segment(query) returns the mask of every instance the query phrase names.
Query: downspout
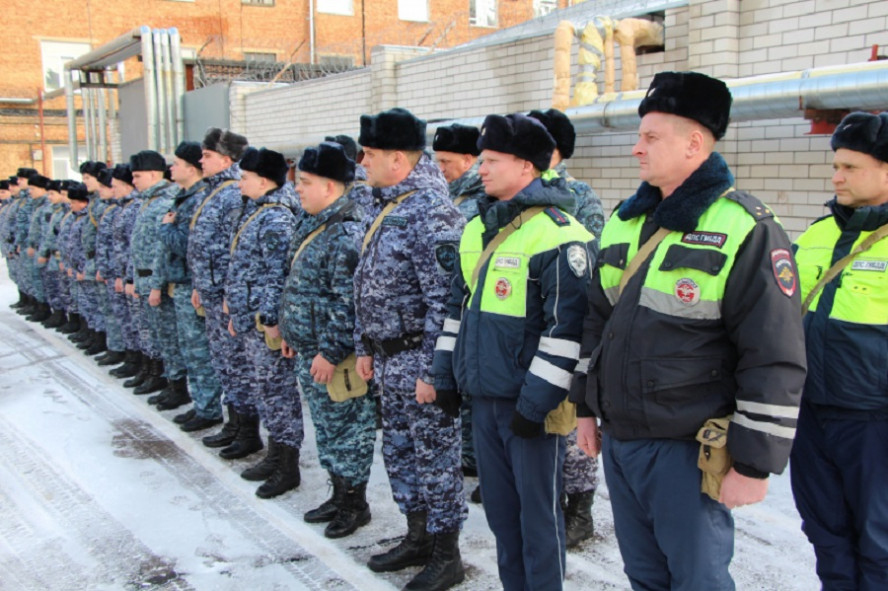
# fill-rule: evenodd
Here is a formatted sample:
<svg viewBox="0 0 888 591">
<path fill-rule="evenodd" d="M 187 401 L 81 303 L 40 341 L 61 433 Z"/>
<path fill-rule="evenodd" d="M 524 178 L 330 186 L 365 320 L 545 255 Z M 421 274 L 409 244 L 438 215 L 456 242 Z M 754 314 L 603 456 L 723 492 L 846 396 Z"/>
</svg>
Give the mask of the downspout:
<svg viewBox="0 0 888 591">
<path fill-rule="evenodd" d="M 173 92 L 175 119 L 175 134 L 173 144 L 175 148 L 184 138 L 184 113 L 185 75 L 181 51 L 180 36 L 176 28 L 170 28 L 170 32 L 173 88 Z"/>
<path fill-rule="evenodd" d="M 46 148 L 45 133 L 44 110 L 44 94 L 42 88 L 38 88 L 38 96 L 37 100 L 38 104 L 40 138 L 40 140 L 42 159 L 43 164 L 42 168 L 44 176 L 48 176 L 47 172 L 47 159 Z"/>
<path fill-rule="evenodd" d="M 316 58 L 315 51 L 316 53 L 315 26 L 315 21 L 314 0 L 309 0 L 309 17 L 310 39 L 310 64 L 314 65 L 316 62 Z"/>
<path fill-rule="evenodd" d="M 81 99 L 84 118 L 84 130 L 86 150 L 87 151 L 86 158 L 91 161 L 94 160 L 92 119 L 91 96 L 91 89 L 87 87 L 81 87 Z"/>
<path fill-rule="evenodd" d="M 163 117 L 166 143 L 162 153 L 167 154 L 172 153 L 175 148 L 174 139 L 175 133 L 173 80 L 171 58 L 170 37 L 168 29 L 161 32 L 161 45 L 163 88 L 163 100 L 164 110 Z"/>
<path fill-rule="evenodd" d="M 100 150 L 97 160 L 108 163 L 108 145 L 106 112 L 105 97 L 106 88 L 97 88 L 96 90 L 99 136 L 98 134 Z M 104 71 L 101 74 L 104 83 Z"/>
<path fill-rule="evenodd" d="M 78 153 L 77 137 L 76 114 L 73 86 L 73 76 L 71 71 L 66 65 L 63 71 L 65 86 L 66 106 L 67 114 L 68 134 L 69 156 L 72 167 L 76 169 L 79 160 Z"/>
<path fill-rule="evenodd" d="M 157 115 L 155 71 L 153 41 L 150 27 L 144 26 L 141 29 L 141 38 L 143 62 L 143 77 L 146 113 L 148 118 L 147 125 L 147 148 L 156 150 L 158 146 L 157 135 Z"/>
<path fill-rule="evenodd" d="M 157 29 L 153 31 L 153 45 L 155 69 L 154 72 L 156 88 L 156 114 L 158 127 L 157 148 L 152 148 L 164 154 L 168 144 L 166 124 L 166 102 L 165 79 L 164 73 L 165 67 L 163 52 L 163 30 Z"/>
</svg>

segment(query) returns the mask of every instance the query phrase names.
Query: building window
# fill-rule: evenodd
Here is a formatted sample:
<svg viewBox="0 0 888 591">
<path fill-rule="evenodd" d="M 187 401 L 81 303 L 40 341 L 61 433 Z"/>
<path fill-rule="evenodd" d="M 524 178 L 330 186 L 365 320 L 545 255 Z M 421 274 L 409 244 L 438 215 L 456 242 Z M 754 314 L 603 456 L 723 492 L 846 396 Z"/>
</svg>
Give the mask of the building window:
<svg viewBox="0 0 888 591">
<path fill-rule="evenodd" d="M 56 90 L 64 86 L 64 64 L 90 51 L 91 47 L 88 43 L 41 41 L 41 47 L 43 70 L 44 89 L 47 91 Z"/>
<path fill-rule="evenodd" d="M 275 6 L 275 0 L 241 0 L 243 5 L 264 6 Z"/>
<path fill-rule="evenodd" d="M 544 16 L 558 9 L 558 4 L 557 0 L 533 0 L 534 17 Z"/>
<path fill-rule="evenodd" d="M 353 15 L 353 4 L 352 0 L 317 0 L 317 12 L 322 13 L 344 15 Z"/>
<path fill-rule="evenodd" d="M 429 9 L 427 0 L 398 0 L 398 15 L 400 20 L 419 22 L 429 22 Z"/>
<path fill-rule="evenodd" d="M 469 21 L 471 25 L 482 27 L 498 27 L 498 19 L 497 0 L 469 0 Z"/>
<path fill-rule="evenodd" d="M 276 54 L 273 52 L 244 52 L 244 61 L 248 63 L 276 63 Z"/>
</svg>

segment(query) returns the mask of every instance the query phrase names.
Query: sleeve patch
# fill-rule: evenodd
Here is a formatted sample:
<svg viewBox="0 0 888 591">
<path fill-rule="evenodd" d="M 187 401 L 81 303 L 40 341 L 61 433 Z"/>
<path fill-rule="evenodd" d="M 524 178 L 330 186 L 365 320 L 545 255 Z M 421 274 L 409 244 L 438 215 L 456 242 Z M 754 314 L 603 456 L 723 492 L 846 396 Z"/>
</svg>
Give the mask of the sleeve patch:
<svg viewBox="0 0 888 591">
<path fill-rule="evenodd" d="M 794 268 L 790 251 L 786 249 L 775 249 L 770 252 L 772 270 L 778 286 L 787 297 L 792 297 L 795 293 L 797 289 L 797 275 Z"/>
<path fill-rule="evenodd" d="M 457 256 L 457 246 L 453 243 L 440 243 L 435 246 L 435 255 L 437 264 L 441 273 L 449 275 L 454 272 Z"/>
</svg>

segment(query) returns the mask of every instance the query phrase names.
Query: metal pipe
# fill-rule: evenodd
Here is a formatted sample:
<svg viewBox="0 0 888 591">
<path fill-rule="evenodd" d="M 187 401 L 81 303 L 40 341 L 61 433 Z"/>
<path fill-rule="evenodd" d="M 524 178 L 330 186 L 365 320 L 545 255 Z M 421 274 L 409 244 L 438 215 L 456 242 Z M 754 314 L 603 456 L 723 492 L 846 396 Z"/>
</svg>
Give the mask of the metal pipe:
<svg viewBox="0 0 888 591">
<path fill-rule="evenodd" d="M 38 102 L 39 124 L 40 141 L 42 160 L 42 170 L 44 176 L 48 176 L 47 171 L 47 163 L 46 144 L 45 131 L 44 112 L 43 89 L 38 87 Z"/>
<path fill-rule="evenodd" d="M 175 133 L 173 144 L 175 146 L 184 139 L 184 105 L 185 83 L 185 74 L 181 50 L 181 41 L 179 33 L 176 28 L 170 28 L 170 33 L 172 68 L 173 92 L 174 102 L 175 124 Z"/>
<path fill-rule="evenodd" d="M 66 66 L 63 71 L 65 87 L 67 117 L 68 133 L 69 157 L 72 168 L 76 169 L 78 165 L 78 155 L 77 132 L 75 100 L 74 102 L 73 76 L 71 70 Z"/>
<path fill-rule="evenodd" d="M 152 34 L 153 40 L 154 62 L 155 66 L 154 71 L 156 94 L 157 147 L 152 148 L 162 153 L 166 150 L 167 143 L 165 123 L 165 115 L 166 111 L 165 98 L 166 98 L 164 86 L 165 82 L 164 78 L 163 43 L 162 35 L 163 31 L 159 29 L 155 29 Z"/>
<path fill-rule="evenodd" d="M 145 99 L 145 104 L 147 119 L 147 147 L 150 149 L 156 149 L 158 145 L 157 136 L 157 117 L 155 67 L 154 46 L 152 36 L 150 30 L 146 25 L 141 28 L 142 35 L 141 37 L 142 45 L 143 67 L 143 80 Z"/>
<path fill-rule="evenodd" d="M 315 19 L 314 0 L 309 0 L 309 6 L 310 50 L 310 64 L 316 64 L 315 58 L 316 59 L 315 53 L 316 49 L 315 28 Z"/>
<path fill-rule="evenodd" d="M 29 98 L 8 97 L 0 97 L 0 103 L 16 104 L 25 105 L 32 105 L 40 99 Z"/>
<path fill-rule="evenodd" d="M 148 28 L 144 26 L 132 30 L 92 51 L 66 63 L 64 68 L 72 70 L 79 70 L 86 66 L 90 69 L 112 65 L 138 54 L 138 49 L 140 40 L 144 41 L 143 36 Z"/>
<path fill-rule="evenodd" d="M 86 151 L 86 156 L 87 160 L 94 160 L 92 145 L 92 137 L 93 133 L 92 124 L 91 95 L 91 88 L 81 88 L 81 100 L 84 119 L 84 132 Z"/>
<path fill-rule="evenodd" d="M 117 122 L 117 108 L 118 94 L 116 88 L 110 88 L 108 92 L 108 118 L 109 132 L 111 139 L 111 151 L 110 158 L 113 163 L 122 162 L 121 158 L 118 127 Z M 117 78 L 116 83 L 120 84 L 122 81 L 121 71 L 122 63 L 118 65 L 117 69 L 112 71 L 117 73 Z M 111 78 L 114 79 L 114 74 L 110 73 Z"/>
<path fill-rule="evenodd" d="M 162 52 L 164 87 L 164 102 L 165 106 L 164 121 L 165 135 L 167 139 L 167 143 L 163 153 L 170 154 L 174 152 L 175 148 L 175 117 L 174 108 L 175 98 L 173 86 L 172 57 L 171 59 L 171 39 L 168 30 L 164 30 L 161 37 L 162 41 Z"/>
<path fill-rule="evenodd" d="M 97 104 L 98 124 L 99 152 L 97 160 L 104 162 L 108 162 L 108 144 L 107 129 L 105 96 L 106 88 L 98 88 L 96 94 Z M 101 75 L 104 83 L 104 71 Z"/>
</svg>

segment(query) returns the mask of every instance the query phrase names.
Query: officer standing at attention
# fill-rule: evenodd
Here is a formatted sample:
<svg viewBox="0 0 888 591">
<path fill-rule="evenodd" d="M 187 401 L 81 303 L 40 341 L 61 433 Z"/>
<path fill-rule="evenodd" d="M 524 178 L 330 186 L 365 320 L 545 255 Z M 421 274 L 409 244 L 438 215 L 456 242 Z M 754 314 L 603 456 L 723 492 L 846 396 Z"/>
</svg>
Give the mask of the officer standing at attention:
<svg viewBox="0 0 888 591">
<path fill-rule="evenodd" d="M 480 203 L 480 215 L 468 223 L 460 244 L 458 273 L 454 277 L 444 329 L 437 345 L 434 370 L 436 391 L 441 403 L 452 398 L 459 404 L 457 391 L 471 395 L 473 428 L 486 517 L 496 537 L 499 574 L 504 590 L 560 589 L 565 575 L 565 535 L 560 503 L 566 434 L 573 429 L 573 414 L 561 429 L 552 429 L 551 421 L 571 408 L 566 402 L 570 381 L 578 360 L 594 236 L 566 211 L 575 207 L 574 197 L 562 183 L 550 184 L 539 177 L 547 169 L 555 143 L 542 124 L 521 114 L 505 116 L 491 115 L 484 120 L 478 145 L 481 150 L 480 174 L 487 195 L 495 200 Z"/>
<path fill-rule="evenodd" d="M 449 191 L 454 203 L 468 221 L 478 214 L 478 200 L 484 196 L 484 189 L 478 171 L 479 166 L 478 159 L 480 152 L 477 146 L 479 131 L 476 127 L 457 124 L 439 127 L 436 131 L 433 141 L 435 158 L 448 184 Z"/>
<path fill-rule="evenodd" d="M 368 225 L 355 275 L 357 373 L 366 381 L 374 378 L 381 387 L 383 430 L 383 454 L 394 498 L 408 522 L 408 533 L 401 543 L 383 554 L 372 556 L 367 566 L 376 572 L 396 571 L 411 566 L 425 566 L 404 589 L 446 589 L 464 580 L 464 573 L 458 545 L 460 527 L 467 515 L 460 464 L 460 422 L 456 406 L 446 412 L 436 405 L 431 366 L 435 343 L 444 322 L 447 296 L 457 254 L 457 244 L 465 222 L 449 197 L 446 182 L 431 156 L 424 152 L 426 124 L 404 109 L 396 108 L 374 116 L 361 116 L 359 142 L 365 151 L 363 161 L 375 199 L 364 223 Z"/>
<path fill-rule="evenodd" d="M 624 568 L 633 588 L 687 590 L 735 588 L 729 572 L 734 536 L 732 509 L 761 501 L 766 496 L 769 474 L 784 470 L 792 444 L 805 367 L 797 278 L 788 238 L 772 212 L 755 197 L 733 188 L 734 178 L 714 144 L 727 130 L 732 97 L 724 82 L 695 72 L 657 73 L 638 109 L 641 121 L 633 155 L 639 160 L 641 184 L 634 195 L 622 203 L 605 226 L 585 324 L 582 356 L 589 359 L 588 370 L 573 381 L 571 399 L 578 404 L 578 444 L 591 456 L 601 451 Z M 712 419 L 727 423 L 727 448 L 734 461 L 719 486 L 708 487 L 697 462 L 702 450 L 710 457 L 725 438 L 710 438 Z M 604 437 L 600 442 L 596 417 L 601 420 Z M 708 442 L 703 450 L 695 438 L 698 434 Z"/>
<path fill-rule="evenodd" d="M 888 393 L 885 377 L 885 347 L 888 342 L 888 239 L 888 113 L 873 114 L 858 112 L 845 116 L 832 137 L 835 197 L 827 204 L 832 214 L 815 222 L 795 243 L 802 295 L 808 307 L 804 318 L 808 371 L 791 458 L 792 487 L 804 531 L 815 549 L 817 572 L 825 589 L 888 589 Z"/>
</svg>

